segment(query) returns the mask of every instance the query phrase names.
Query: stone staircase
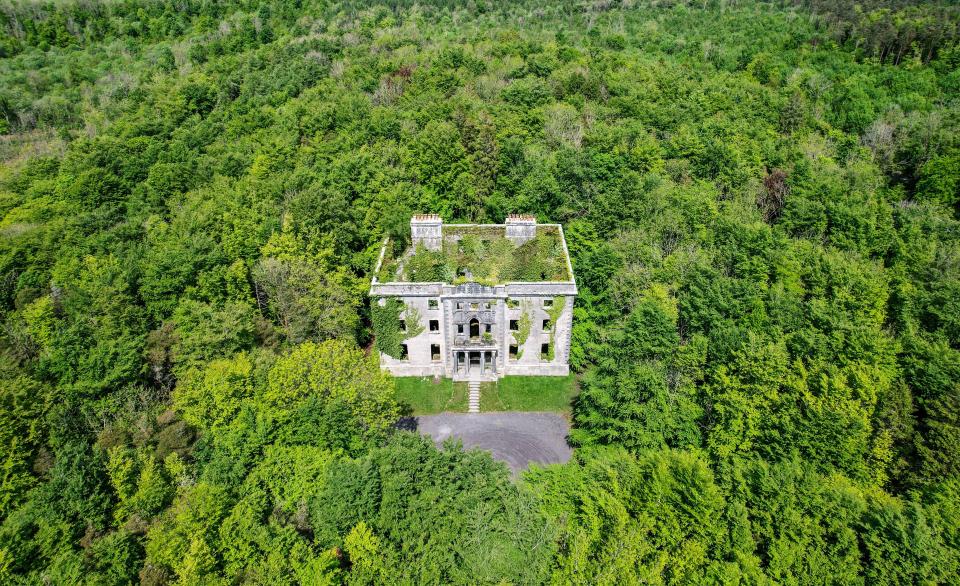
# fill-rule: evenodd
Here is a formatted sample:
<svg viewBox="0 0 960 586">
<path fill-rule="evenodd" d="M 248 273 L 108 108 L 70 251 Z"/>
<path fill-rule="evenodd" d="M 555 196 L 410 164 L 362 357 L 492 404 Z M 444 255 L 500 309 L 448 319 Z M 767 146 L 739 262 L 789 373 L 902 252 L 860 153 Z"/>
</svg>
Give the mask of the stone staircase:
<svg viewBox="0 0 960 586">
<path fill-rule="evenodd" d="M 480 386 L 481 384 L 479 380 L 470 380 L 468 383 L 468 413 L 480 413 Z"/>
</svg>

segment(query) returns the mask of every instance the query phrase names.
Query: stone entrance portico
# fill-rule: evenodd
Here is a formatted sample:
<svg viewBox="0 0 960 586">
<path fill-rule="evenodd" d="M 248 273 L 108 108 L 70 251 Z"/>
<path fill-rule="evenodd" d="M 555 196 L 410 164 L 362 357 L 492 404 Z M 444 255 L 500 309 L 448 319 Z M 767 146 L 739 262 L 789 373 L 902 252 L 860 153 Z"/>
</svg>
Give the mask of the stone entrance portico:
<svg viewBox="0 0 960 586">
<path fill-rule="evenodd" d="M 453 375 L 454 380 L 464 380 L 477 378 L 481 379 L 497 377 L 497 363 L 498 353 L 497 349 L 487 350 L 453 349 L 453 355 L 454 368 Z"/>
</svg>

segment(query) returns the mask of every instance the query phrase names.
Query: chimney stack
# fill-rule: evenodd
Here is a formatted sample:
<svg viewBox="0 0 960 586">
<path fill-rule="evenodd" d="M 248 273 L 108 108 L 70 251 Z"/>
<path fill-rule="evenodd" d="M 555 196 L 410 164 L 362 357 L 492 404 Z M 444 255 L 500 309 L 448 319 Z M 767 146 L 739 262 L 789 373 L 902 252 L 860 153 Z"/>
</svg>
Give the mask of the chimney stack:
<svg viewBox="0 0 960 586">
<path fill-rule="evenodd" d="M 412 216 L 410 220 L 412 245 L 414 249 L 421 245 L 430 250 L 439 252 L 442 248 L 442 220 L 440 216 L 436 214 L 419 214 Z"/>
<path fill-rule="evenodd" d="M 536 237 L 536 228 L 537 224 L 534 216 L 530 215 L 510 214 L 506 220 L 506 237 L 512 241 L 515 245 L 519 245 Z"/>
</svg>

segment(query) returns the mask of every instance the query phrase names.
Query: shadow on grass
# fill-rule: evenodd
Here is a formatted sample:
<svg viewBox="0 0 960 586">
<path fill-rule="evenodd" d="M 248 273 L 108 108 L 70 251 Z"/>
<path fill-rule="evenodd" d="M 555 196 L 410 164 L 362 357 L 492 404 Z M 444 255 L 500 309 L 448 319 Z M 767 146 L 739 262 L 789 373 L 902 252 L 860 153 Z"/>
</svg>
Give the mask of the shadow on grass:
<svg viewBox="0 0 960 586">
<path fill-rule="evenodd" d="M 396 399 L 401 404 L 402 416 L 406 417 L 435 414 L 446 412 L 467 412 L 468 396 L 466 383 L 456 383 L 449 379 L 436 379 L 432 377 L 395 377 Z"/>
</svg>

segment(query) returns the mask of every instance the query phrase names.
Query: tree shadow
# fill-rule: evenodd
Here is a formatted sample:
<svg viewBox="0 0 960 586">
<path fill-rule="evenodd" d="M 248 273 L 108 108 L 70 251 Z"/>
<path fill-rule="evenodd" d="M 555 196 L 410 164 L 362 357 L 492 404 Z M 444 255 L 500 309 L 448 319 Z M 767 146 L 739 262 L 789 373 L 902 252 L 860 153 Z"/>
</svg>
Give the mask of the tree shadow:
<svg viewBox="0 0 960 586">
<path fill-rule="evenodd" d="M 402 415 L 394 425 L 394 428 L 401 431 L 407 431 L 414 432 L 418 430 L 418 418 L 411 415 Z"/>
</svg>

